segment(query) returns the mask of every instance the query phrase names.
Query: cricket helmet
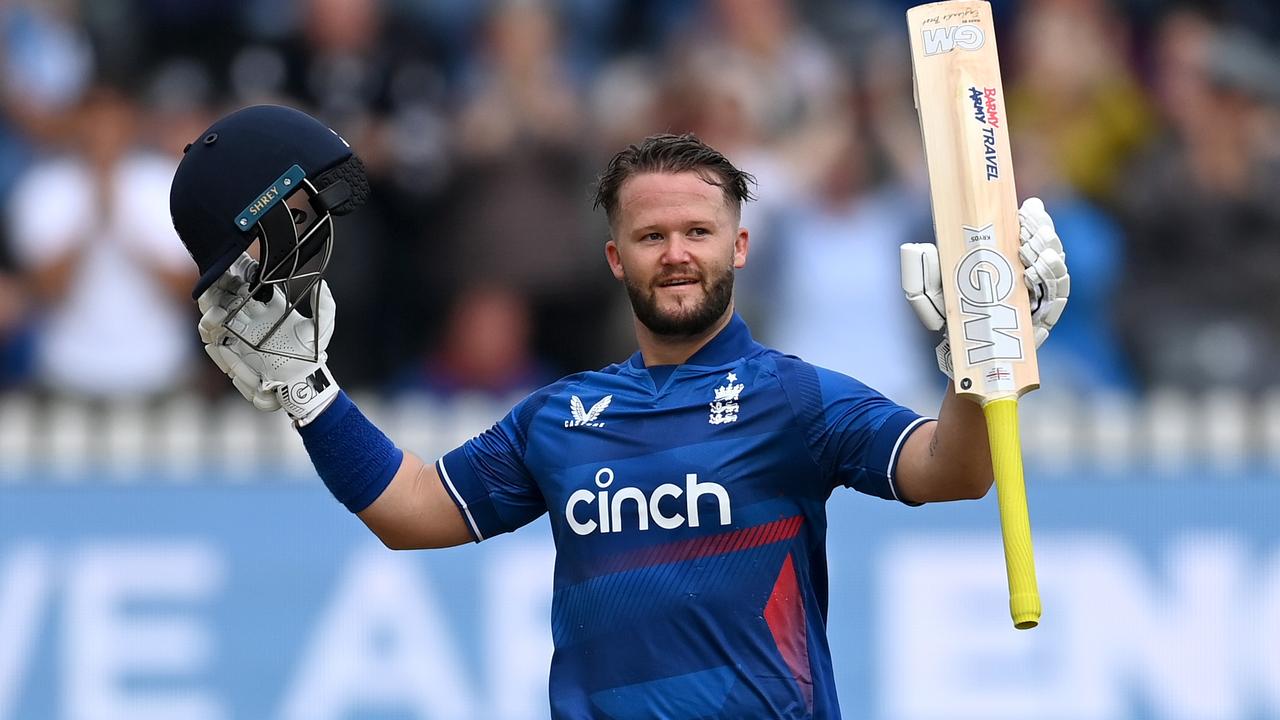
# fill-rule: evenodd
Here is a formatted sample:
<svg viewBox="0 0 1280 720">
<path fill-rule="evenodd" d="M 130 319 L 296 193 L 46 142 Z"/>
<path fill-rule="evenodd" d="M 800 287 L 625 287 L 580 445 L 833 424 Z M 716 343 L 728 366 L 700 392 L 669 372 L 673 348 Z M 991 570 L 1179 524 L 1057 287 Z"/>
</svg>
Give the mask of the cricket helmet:
<svg viewBox="0 0 1280 720">
<path fill-rule="evenodd" d="M 176 232 L 199 268 L 200 276 L 193 290 L 192 298 L 199 298 L 257 241 L 259 265 L 241 302 L 230 309 L 226 327 L 241 340 L 260 352 L 317 361 L 319 344 L 310 358 L 272 349 L 271 338 L 294 309 L 312 318 L 317 339 L 321 320 L 312 313 L 332 250 L 335 216 L 348 214 L 368 200 L 369 186 L 362 163 L 338 134 L 305 112 L 278 105 L 248 106 L 220 118 L 186 148 L 171 185 L 170 210 Z M 283 314 L 264 336 L 241 337 L 231 322 L 250 299 L 267 302 L 275 292 L 282 292 L 287 304 Z"/>
<path fill-rule="evenodd" d="M 339 134 L 302 111 L 278 105 L 248 106 L 220 118 L 186 148 L 171 185 L 170 210 L 175 230 L 202 273 L 191 295 L 196 299 L 214 283 L 255 240 L 260 241 L 261 281 L 269 283 L 296 279 L 303 265 L 323 250 L 327 257 L 333 238 L 332 217 L 351 212 L 366 201 L 369 190 L 363 166 Z M 297 192 L 304 191 L 312 213 L 290 209 L 287 201 Z"/>
</svg>

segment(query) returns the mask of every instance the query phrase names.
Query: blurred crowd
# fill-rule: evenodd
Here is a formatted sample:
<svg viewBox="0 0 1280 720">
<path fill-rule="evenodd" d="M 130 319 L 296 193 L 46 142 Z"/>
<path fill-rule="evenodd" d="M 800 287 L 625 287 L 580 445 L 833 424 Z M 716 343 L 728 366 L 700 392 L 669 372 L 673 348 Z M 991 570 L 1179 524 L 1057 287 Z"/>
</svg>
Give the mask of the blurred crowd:
<svg viewBox="0 0 1280 720">
<path fill-rule="evenodd" d="M 900 297 L 897 246 L 931 238 L 925 170 L 913 100 L 902 0 L 10 0 L 0 10 L 0 387 L 90 398 L 161 398 L 176 392 L 225 393 L 231 386 L 201 354 L 190 293 L 195 273 L 168 220 L 168 186 L 183 146 L 220 115 L 242 105 L 273 101 L 304 108 L 340 131 L 368 166 L 374 198 L 363 210 L 340 220 L 330 278 L 340 313 L 329 359 L 344 386 L 385 393 L 514 395 L 567 373 L 620 360 L 633 350 L 628 306 L 604 264 L 605 219 L 590 205 L 590 185 L 612 152 L 653 132 L 696 132 L 757 178 L 759 200 L 743 209 L 753 244 L 750 264 L 739 276 L 739 306 L 759 339 L 806 359 L 853 375 L 894 397 L 939 384 L 931 343 Z M 1141 393 L 1155 387 L 1258 389 L 1271 384 L 1280 351 L 1280 13 L 1262 2 L 1165 3 L 1154 0 L 996 0 L 995 5 L 1020 198 L 1042 196 L 1065 241 L 1073 280 L 1070 306 L 1040 357 L 1043 376 L 1082 390 Z"/>
</svg>

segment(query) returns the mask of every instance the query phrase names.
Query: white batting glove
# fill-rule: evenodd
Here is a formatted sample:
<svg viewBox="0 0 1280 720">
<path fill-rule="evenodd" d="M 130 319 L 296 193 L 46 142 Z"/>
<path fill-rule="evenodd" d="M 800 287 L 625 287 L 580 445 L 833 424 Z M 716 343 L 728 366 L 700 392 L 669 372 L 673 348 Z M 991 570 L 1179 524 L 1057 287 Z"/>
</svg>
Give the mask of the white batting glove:
<svg viewBox="0 0 1280 720">
<path fill-rule="evenodd" d="M 1036 347 L 1042 345 L 1065 308 L 1070 290 L 1070 280 L 1065 261 L 1065 251 L 1042 201 L 1035 197 L 1026 199 L 1019 210 L 1019 256 L 1024 268 L 1024 283 L 1029 291 L 1033 330 Z M 933 331 L 942 331 L 946 322 L 939 258 L 936 245 L 931 243 L 907 243 L 900 246 L 901 276 L 904 293 L 912 308 L 926 328 Z M 942 339 L 936 349 L 939 368 L 948 378 L 952 377 L 951 351 L 947 334 L 943 332 Z"/>
<path fill-rule="evenodd" d="M 1036 347 L 1042 345 L 1052 328 L 1058 321 L 1067 303 L 1070 291 L 1070 278 L 1065 259 L 1065 251 L 1051 219 L 1040 198 L 1032 197 L 1025 200 L 1019 211 L 1020 241 L 1019 256 L 1025 268 L 1024 281 L 1030 292 L 1030 304 Z"/>
<path fill-rule="evenodd" d="M 283 408 L 301 426 L 308 424 L 326 408 L 340 390 L 326 366 L 326 349 L 334 329 L 335 304 L 326 282 L 320 282 L 317 302 L 311 312 L 320 319 L 318 342 L 312 320 L 293 310 L 259 351 L 252 346 L 261 343 L 289 306 L 282 290 L 273 287 L 273 295 L 266 303 L 251 298 L 228 320 L 231 311 L 244 302 L 257 271 L 257 262 L 244 253 L 198 300 L 202 315 L 198 329 L 206 351 L 220 369 L 230 377 L 236 389 L 258 409 L 268 411 Z M 289 355 L 317 358 L 314 362 Z"/>
</svg>

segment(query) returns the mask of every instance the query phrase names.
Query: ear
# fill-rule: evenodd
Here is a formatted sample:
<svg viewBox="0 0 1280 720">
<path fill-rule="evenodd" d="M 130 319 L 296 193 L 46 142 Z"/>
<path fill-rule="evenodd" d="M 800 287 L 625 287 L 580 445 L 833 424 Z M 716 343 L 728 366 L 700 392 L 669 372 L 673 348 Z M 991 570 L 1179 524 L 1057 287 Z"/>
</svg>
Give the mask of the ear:
<svg viewBox="0 0 1280 720">
<path fill-rule="evenodd" d="M 609 239 L 605 245 L 606 259 L 615 278 L 620 281 L 624 279 L 624 271 L 618 247 L 614 239 Z"/>
<path fill-rule="evenodd" d="M 739 227 L 734 244 L 734 267 L 740 269 L 746 265 L 749 249 L 749 232 L 747 228 L 743 227 Z"/>
</svg>

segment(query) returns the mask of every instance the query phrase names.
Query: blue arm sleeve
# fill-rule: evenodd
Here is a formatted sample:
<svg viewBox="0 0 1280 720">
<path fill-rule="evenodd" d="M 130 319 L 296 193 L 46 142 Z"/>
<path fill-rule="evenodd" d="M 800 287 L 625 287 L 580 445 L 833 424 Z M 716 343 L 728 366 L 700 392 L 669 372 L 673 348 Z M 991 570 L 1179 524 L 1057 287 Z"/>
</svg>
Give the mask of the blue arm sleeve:
<svg viewBox="0 0 1280 720">
<path fill-rule="evenodd" d="M 340 391 L 334 401 L 315 421 L 298 429 L 317 473 L 331 493 L 354 514 L 364 510 L 377 499 L 393 479 L 403 459 L 403 452 L 362 414 L 345 393 Z"/>
</svg>

